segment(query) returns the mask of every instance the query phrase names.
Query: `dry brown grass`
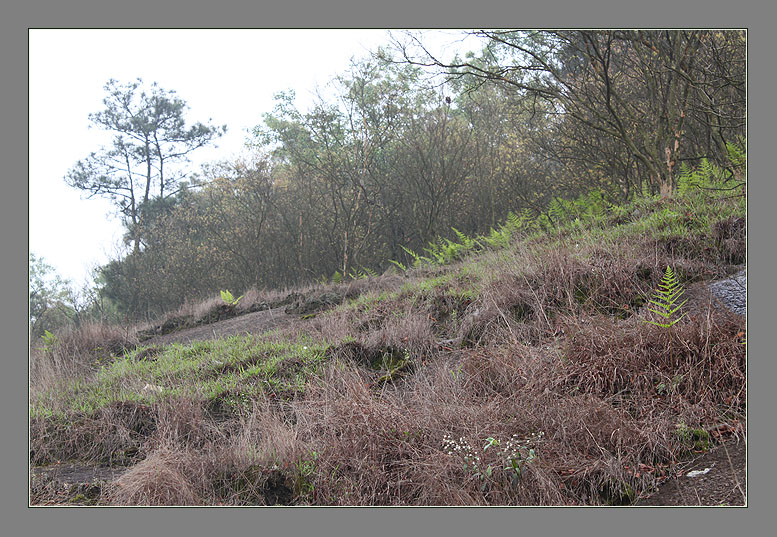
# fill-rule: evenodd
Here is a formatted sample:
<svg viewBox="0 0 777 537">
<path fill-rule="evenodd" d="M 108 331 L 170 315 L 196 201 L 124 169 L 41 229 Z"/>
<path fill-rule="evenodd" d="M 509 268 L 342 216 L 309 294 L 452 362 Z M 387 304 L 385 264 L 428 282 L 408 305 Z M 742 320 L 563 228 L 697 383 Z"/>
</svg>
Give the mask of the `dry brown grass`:
<svg viewBox="0 0 777 537">
<path fill-rule="evenodd" d="M 616 324 L 608 318 L 596 318 L 578 331 L 570 326 L 566 356 L 570 363 L 565 384 L 577 386 L 581 392 L 612 396 L 627 393 L 631 399 L 651 398 L 656 394 L 658 385 L 663 383 L 668 397 L 675 402 L 691 405 L 702 405 L 711 418 L 724 407 L 729 411 L 743 412 L 745 401 L 746 350 L 740 339 L 745 322 L 736 316 L 709 309 L 705 315 L 698 314 L 677 324 L 670 330 L 642 323 L 640 319 Z"/>
<path fill-rule="evenodd" d="M 57 333 L 55 343 L 45 347 L 40 341 L 30 347 L 30 394 L 33 398 L 54 387 L 63 379 L 89 376 L 100 361 L 108 360 L 115 355 L 121 355 L 125 350 L 134 348 L 138 341 L 135 330 L 99 322 L 87 322 L 78 327 L 72 327 Z"/>
<path fill-rule="evenodd" d="M 484 464 L 492 464 L 496 470 L 485 489 L 477 476 L 463 469 L 460 460 L 445 453 L 442 441 L 445 434 L 468 437 L 478 447 L 488 435 L 507 439 L 512 434 L 528 434 L 532 428 L 531 422 L 517 415 L 511 420 L 505 420 L 506 407 L 502 399 L 476 396 L 466 375 L 457 379 L 451 372 L 452 361 L 426 367 L 400 389 L 387 387 L 377 392 L 367 387 L 366 378 L 357 368 L 345 366 L 331 368 L 324 383 L 304 401 L 296 405 L 301 436 L 312 445 L 321 446 L 321 455 L 314 484 L 317 503 L 331 505 L 435 505 L 528 504 L 537 505 L 570 503 L 559 491 L 558 479 L 541 464 L 527 467 L 520 487 L 511 485 L 495 453 L 483 454 Z"/>
<path fill-rule="evenodd" d="M 119 505 L 270 505 L 279 504 L 344 505 L 585 505 L 628 501 L 629 494 L 655 485 L 659 472 L 635 472 L 641 467 L 666 468 L 688 451 L 677 436 L 677 424 L 711 428 L 723 414 L 744 412 L 744 351 L 737 338 L 741 319 L 710 313 L 677 325 L 674 336 L 636 318 L 621 322 L 598 314 L 558 316 L 556 326 L 565 339 L 544 339 L 541 345 L 512 341 L 451 351 L 434 349 L 423 366 L 401 380 L 375 385 L 373 372 L 363 363 L 335 353 L 320 379 L 312 379 L 302 397 L 288 403 L 256 398 L 252 408 L 223 422 L 212 417 L 198 398 L 178 398 L 156 406 L 153 412 L 141 407 L 113 406 L 65 431 L 33 431 L 41 444 L 65 454 L 69 448 L 53 440 L 73 442 L 72 454 L 102 460 L 109 454 L 136 450 L 141 459 L 105 492 L 104 502 Z M 504 442 L 513 437 L 523 439 L 538 431 L 546 434 L 531 445 L 537 457 L 524 467 L 519 479 L 506 466 L 498 449 L 482 450 L 488 437 Z M 480 469 L 493 468 L 488 476 L 465 467 L 461 458 L 448 454 L 442 440 L 447 435 L 463 440 L 481 457 Z M 384 328 L 388 340 L 403 333 L 403 322 L 418 323 L 411 314 Z M 662 394 L 656 388 L 662 381 L 669 387 L 672 374 L 683 378 Z M 89 454 L 82 451 L 85 444 L 94 446 Z"/>
<path fill-rule="evenodd" d="M 396 313 L 385 318 L 373 329 L 361 334 L 359 340 L 369 347 L 390 347 L 406 349 L 413 356 L 417 359 L 428 356 L 438 347 L 435 343 L 436 339 L 432 321 L 427 313 L 409 308 L 406 312 Z"/>
<path fill-rule="evenodd" d="M 721 275 L 719 267 L 706 261 L 672 256 L 656 249 L 655 243 L 648 241 L 637 241 L 633 243 L 616 243 L 609 245 L 593 243 L 575 246 L 561 246 L 546 252 L 525 252 L 518 258 L 513 255 L 505 256 L 494 263 L 476 300 L 467 309 L 456 339 L 457 343 L 473 345 L 525 342 L 538 343 L 544 338 L 558 335 L 559 321 L 564 317 L 596 314 L 625 319 L 638 312 L 661 279 L 666 266 L 671 265 L 688 283 Z"/>
<path fill-rule="evenodd" d="M 159 416 L 157 429 L 146 445 L 148 452 L 146 457 L 127 471 L 105 491 L 103 501 L 115 505 L 270 505 L 290 503 L 295 494 L 300 497 L 299 474 L 294 463 L 308 455 L 304 443 L 298 439 L 296 431 L 281 419 L 268 400 L 257 401 L 252 411 L 246 412 L 238 418 L 217 424 L 208 418 L 201 407 L 190 400 L 180 399 L 165 405 Z"/>
<path fill-rule="evenodd" d="M 70 459 L 93 463 L 114 464 L 125 464 L 134 461 L 156 427 L 156 410 L 148 406 L 127 401 L 111 403 L 92 414 L 76 413 L 67 419 L 33 418 L 30 424 L 30 435 L 31 463 L 35 465 L 47 464 L 60 460 Z"/>
<path fill-rule="evenodd" d="M 566 340 L 545 339 L 541 346 L 514 342 L 436 354 L 434 360 L 405 381 L 375 388 L 367 371 L 352 363 L 332 365 L 323 381 L 296 405 L 299 434 L 323 452 L 315 485 L 318 503 L 345 505 L 378 505 L 499 504 L 546 505 L 626 502 L 634 491 L 649 489 L 664 472 L 690 449 L 677 438 L 677 425 L 682 422 L 691 427 L 712 428 L 723 415 L 744 415 L 744 349 L 738 337 L 744 322 L 737 317 L 707 311 L 707 315 L 677 325 L 673 334 L 633 318 L 624 322 L 597 314 L 559 315 L 555 326 Z M 538 431 L 548 433 L 537 447 L 538 460 L 528 466 L 516 488 L 494 455 L 483 455 L 483 465 L 492 464 L 495 470 L 484 489 L 482 480 L 443 451 L 441 441 L 444 434 L 464 437 L 478 449 L 488 436 L 503 439 Z M 642 466 L 654 469 L 652 473 L 634 471 Z"/>
<path fill-rule="evenodd" d="M 31 431 L 34 464 L 63 458 L 135 464 L 106 492 L 104 502 L 120 505 L 586 505 L 626 502 L 650 488 L 693 448 L 678 433 L 678 426 L 709 431 L 744 420 L 746 397 L 744 319 L 712 309 L 692 312 L 670 331 L 644 323 L 641 307 L 670 264 L 686 283 L 722 275 L 718 254 L 730 261 L 740 255 L 745 231 L 735 220 L 714 228 L 720 251 L 707 257 L 688 257 L 695 246 L 681 241 L 631 240 L 564 242 L 564 236 L 554 248 L 525 242 L 508 251 L 485 253 L 476 264 L 423 268 L 396 275 L 280 291 L 248 290 L 236 309 L 245 313 L 257 305 L 285 300 L 291 292 L 312 296 L 331 292 L 347 299 L 364 298 L 288 325 L 266 338 L 280 342 L 304 335 L 330 346 L 322 372 L 306 379 L 305 390 L 288 399 L 254 395 L 248 408 L 222 414 L 213 411 L 213 397 L 205 394 L 167 399 L 149 406 L 129 402 L 109 405 L 90 415 L 69 415 L 66 421 L 34 419 Z M 122 341 L 116 331 L 94 329 L 72 337 L 58 354 L 36 365 L 36 386 L 44 387 L 66 374 L 89 369 L 96 342 Z M 533 448 L 536 457 L 517 475 L 507 467 L 499 446 L 483 450 L 489 437 L 505 446 L 510 439 L 525 440 L 523 455 Z M 413 364 L 389 379 L 374 366 L 377 358 L 395 352 L 407 353 Z M 219 297 L 183 306 L 175 315 L 201 320 L 223 304 Z M 480 458 L 478 471 L 445 447 L 446 434 L 471 448 Z M 421 279 L 451 274 L 433 283 Z"/>
<path fill-rule="evenodd" d="M 152 453 L 143 460 L 131 468 L 116 480 L 107 495 L 109 502 L 114 505 L 182 506 L 191 506 L 202 505 L 203 501 L 186 472 L 185 463 L 188 454 L 175 450 L 161 449 Z"/>
</svg>

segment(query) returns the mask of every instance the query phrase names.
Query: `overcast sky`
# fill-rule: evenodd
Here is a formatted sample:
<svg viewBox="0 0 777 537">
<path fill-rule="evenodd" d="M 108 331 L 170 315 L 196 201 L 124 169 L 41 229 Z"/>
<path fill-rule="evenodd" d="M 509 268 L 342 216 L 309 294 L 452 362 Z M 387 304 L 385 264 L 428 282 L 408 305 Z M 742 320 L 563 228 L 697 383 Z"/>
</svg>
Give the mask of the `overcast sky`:
<svg viewBox="0 0 777 537">
<path fill-rule="evenodd" d="M 139 78 L 176 92 L 188 104 L 187 123 L 212 121 L 216 125 L 226 124 L 229 132 L 217 141 L 218 148 L 203 148 L 194 153 L 192 171 L 197 171 L 201 163 L 231 158 L 242 152 L 248 129 L 262 122 L 262 114 L 272 111 L 274 93 L 292 88 L 296 91 L 298 108 L 307 109 L 317 86 L 325 86 L 337 75 L 345 72 L 352 58 L 362 58 L 390 39 L 387 30 L 29 30 L 29 251 L 41 256 L 61 275 L 79 285 L 85 282 L 91 268 L 104 263 L 115 253 L 123 231 L 110 202 L 101 198 L 82 199 L 82 193 L 65 185 L 65 173 L 80 159 L 110 143 L 111 135 L 90 127 L 88 115 L 103 109 L 104 85 L 111 77 L 124 83 Z M 435 31 L 427 33 L 425 41 L 447 58 L 455 48 L 466 49 L 473 38 L 460 42 L 461 32 Z"/>
</svg>

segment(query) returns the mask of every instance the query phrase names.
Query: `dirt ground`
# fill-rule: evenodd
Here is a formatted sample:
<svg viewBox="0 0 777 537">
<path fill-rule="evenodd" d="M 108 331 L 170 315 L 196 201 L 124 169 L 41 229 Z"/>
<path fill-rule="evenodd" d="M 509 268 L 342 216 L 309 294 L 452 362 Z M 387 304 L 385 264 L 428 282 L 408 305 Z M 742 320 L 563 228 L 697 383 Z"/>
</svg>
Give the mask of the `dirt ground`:
<svg viewBox="0 0 777 537">
<path fill-rule="evenodd" d="M 128 468 L 75 464 L 53 464 L 48 466 L 32 468 L 30 474 L 30 505 L 36 506 L 65 505 L 83 506 L 98 505 L 102 494 L 103 487 L 108 483 L 118 478 Z"/>
<path fill-rule="evenodd" d="M 717 447 L 681 466 L 681 471 L 676 472 L 681 476 L 664 482 L 657 492 L 636 502 L 635 506 L 746 506 L 746 466 L 747 450 L 745 441 L 732 440 Z"/>
<path fill-rule="evenodd" d="M 283 307 L 250 313 L 210 324 L 202 325 L 151 338 L 142 342 L 142 346 L 159 345 L 168 345 L 174 343 L 188 343 L 193 341 L 213 339 L 240 334 L 260 334 L 280 326 L 285 326 L 298 319 L 299 315 L 287 314 Z"/>
<path fill-rule="evenodd" d="M 745 441 L 732 440 L 677 466 L 675 474 L 679 477 L 665 481 L 656 492 L 638 499 L 634 507 L 669 506 L 746 506 L 746 465 L 747 451 Z M 118 478 L 128 468 L 120 467 L 90 466 L 72 464 L 56 464 L 45 467 L 34 468 L 31 473 L 31 505 L 96 505 L 100 499 L 102 488 L 105 484 Z"/>
</svg>

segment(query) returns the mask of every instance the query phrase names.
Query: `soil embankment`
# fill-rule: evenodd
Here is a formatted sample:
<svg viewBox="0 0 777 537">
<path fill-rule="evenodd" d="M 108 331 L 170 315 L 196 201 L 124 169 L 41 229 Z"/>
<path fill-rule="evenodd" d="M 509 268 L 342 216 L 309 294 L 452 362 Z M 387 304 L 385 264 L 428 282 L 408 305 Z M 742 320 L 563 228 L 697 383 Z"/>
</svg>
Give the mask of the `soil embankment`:
<svg viewBox="0 0 777 537">
<path fill-rule="evenodd" d="M 284 307 L 254 312 L 210 324 L 201 325 L 163 335 L 155 336 L 141 343 L 145 345 L 168 345 L 174 343 L 189 343 L 193 341 L 205 340 L 243 334 L 260 334 L 280 326 L 285 326 L 298 317 L 285 312 Z"/>
</svg>

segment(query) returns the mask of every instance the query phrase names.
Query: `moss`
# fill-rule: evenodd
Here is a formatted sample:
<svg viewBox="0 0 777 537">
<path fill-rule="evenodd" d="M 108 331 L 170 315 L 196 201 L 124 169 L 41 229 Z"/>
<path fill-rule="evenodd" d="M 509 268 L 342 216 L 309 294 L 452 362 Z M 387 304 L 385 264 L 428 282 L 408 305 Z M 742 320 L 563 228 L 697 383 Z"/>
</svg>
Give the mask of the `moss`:
<svg viewBox="0 0 777 537">
<path fill-rule="evenodd" d="M 97 505 L 102 493 L 102 487 L 100 483 L 79 483 L 72 486 L 70 490 L 70 495 L 67 501 L 70 504 L 77 505 L 92 506 Z"/>
<path fill-rule="evenodd" d="M 693 444 L 694 450 L 698 450 L 707 451 L 709 448 L 709 442 L 710 438 L 709 434 L 706 430 L 702 429 L 691 429 L 691 437 Z"/>
<path fill-rule="evenodd" d="M 689 428 L 683 421 L 676 425 L 676 435 L 682 447 L 688 451 L 707 451 L 710 446 L 710 436 L 709 432 L 702 428 Z"/>
<path fill-rule="evenodd" d="M 88 498 L 82 492 L 73 496 L 67 503 L 78 505 L 86 505 L 88 506 L 95 505 L 95 500 Z"/>
</svg>

